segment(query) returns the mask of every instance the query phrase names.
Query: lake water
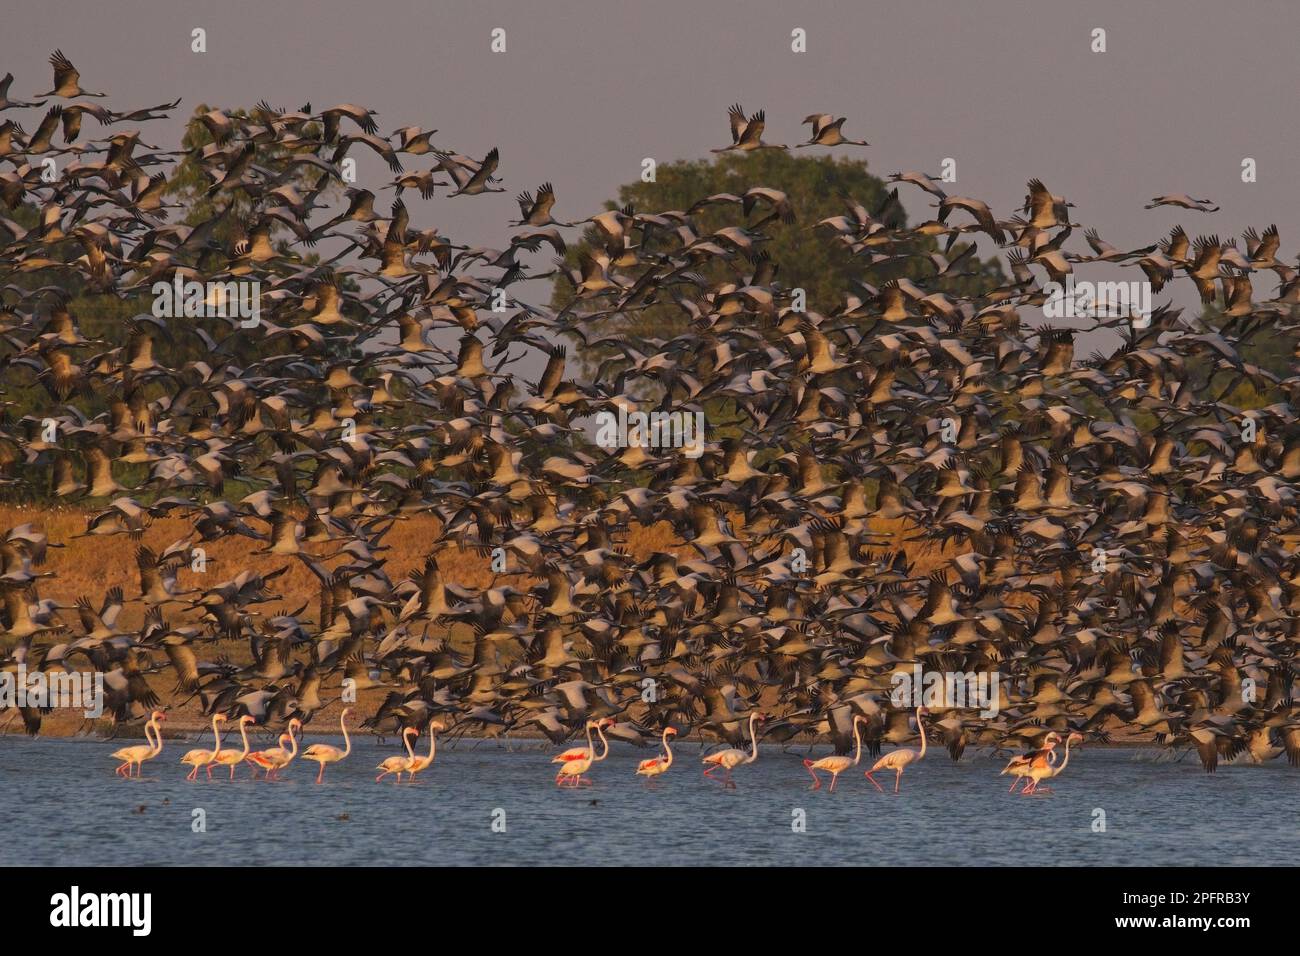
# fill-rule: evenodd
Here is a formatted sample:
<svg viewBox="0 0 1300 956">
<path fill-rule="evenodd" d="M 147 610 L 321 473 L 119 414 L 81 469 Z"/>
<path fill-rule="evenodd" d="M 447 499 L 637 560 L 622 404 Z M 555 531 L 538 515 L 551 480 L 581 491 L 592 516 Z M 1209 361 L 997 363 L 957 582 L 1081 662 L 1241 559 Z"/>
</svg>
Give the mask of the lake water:
<svg viewBox="0 0 1300 956">
<path fill-rule="evenodd" d="M 1155 761 L 1151 750 L 1077 748 L 1050 795 L 1007 796 L 1010 778 L 997 776 L 1004 761 L 970 754 L 958 765 L 934 749 L 904 774 L 901 795 L 876 793 L 859 769 L 844 773 L 835 793 L 809 791 L 804 748 L 761 748 L 758 762 L 735 769 L 735 791 L 702 778 L 698 744 L 675 746 L 677 763 L 651 788 L 633 774 L 637 762 L 653 752 L 615 744 L 608 759 L 592 767 L 594 786 L 573 791 L 553 785 L 552 748 L 519 741 L 511 751 L 495 741 L 440 746 L 436 762 L 414 785 L 375 784 L 373 766 L 400 750 L 363 737 L 345 762 L 328 767 L 324 785 L 314 785 L 316 764 L 296 761 L 278 783 L 252 779 L 242 766 L 233 784 L 215 770 L 213 781 L 186 782 L 179 757 L 196 743 L 171 741 L 138 780 L 114 777 L 111 751 L 130 742 L 0 736 L 0 865 L 549 864 L 934 864 L 1293 865 L 1300 860 L 1299 772 L 1280 760 L 1261 766 L 1221 766 L 1217 775 L 1205 775 L 1195 757 Z M 207 832 L 194 832 L 195 809 L 204 811 Z M 1094 831 L 1102 811 L 1106 832 Z M 339 740 L 309 734 L 310 742 Z"/>
</svg>

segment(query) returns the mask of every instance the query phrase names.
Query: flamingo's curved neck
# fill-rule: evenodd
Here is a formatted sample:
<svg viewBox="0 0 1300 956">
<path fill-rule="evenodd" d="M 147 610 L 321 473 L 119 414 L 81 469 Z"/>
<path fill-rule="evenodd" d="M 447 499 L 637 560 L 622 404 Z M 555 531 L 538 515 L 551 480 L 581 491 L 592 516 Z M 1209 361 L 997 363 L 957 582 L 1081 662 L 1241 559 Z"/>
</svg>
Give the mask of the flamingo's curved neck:
<svg viewBox="0 0 1300 956">
<path fill-rule="evenodd" d="M 751 737 L 751 742 L 752 750 L 750 756 L 744 761 L 748 763 L 755 761 L 757 756 L 757 741 L 755 729 L 755 723 L 757 714 L 751 714 L 749 722 L 749 730 Z"/>
<path fill-rule="evenodd" d="M 673 755 L 669 743 L 669 735 L 666 729 L 662 736 L 662 742 L 665 752 L 665 759 L 664 764 L 666 769 L 672 765 L 673 759 Z"/>
<path fill-rule="evenodd" d="M 916 717 L 921 740 L 921 747 L 917 759 L 919 760 L 924 757 L 927 746 L 927 739 L 923 721 L 918 707 Z"/>
<path fill-rule="evenodd" d="M 214 735 L 214 741 L 213 758 L 220 752 L 221 746 L 220 735 L 218 731 L 218 720 L 215 714 L 212 723 L 212 728 Z"/>
<path fill-rule="evenodd" d="M 597 723 L 595 729 L 601 740 L 602 744 L 602 752 L 600 756 L 593 758 L 593 762 L 601 761 L 607 757 L 609 750 L 609 743 L 603 732 L 603 724 Z"/>
<path fill-rule="evenodd" d="M 298 742 L 296 736 L 295 736 L 291 727 L 289 734 L 290 740 L 290 760 L 297 756 L 298 749 Z"/>
<path fill-rule="evenodd" d="M 411 742 L 414 736 L 413 734 L 404 733 L 403 738 L 404 744 L 408 752 L 409 758 L 414 762 L 415 756 Z"/>
<path fill-rule="evenodd" d="M 240 757 L 240 761 L 247 757 L 250 747 L 246 731 L 247 721 L 241 720 L 239 725 L 240 729 L 242 745 L 243 750 Z"/>
<path fill-rule="evenodd" d="M 434 759 L 436 750 L 435 731 L 431 722 L 429 730 L 430 734 L 430 746 L 428 756 L 428 761 L 431 765 Z"/>
<path fill-rule="evenodd" d="M 1065 744 L 1064 756 L 1060 766 L 1053 769 L 1052 777 L 1053 776 L 1057 775 L 1064 770 L 1069 761 L 1071 740 L 1068 737 Z"/>
<path fill-rule="evenodd" d="M 145 725 L 146 740 L 148 741 L 151 751 L 155 756 L 161 752 L 162 748 L 162 741 L 160 728 L 156 720 L 151 718 Z M 154 733 L 154 737 L 150 737 L 150 729 L 152 726 Z"/>
<path fill-rule="evenodd" d="M 853 723 L 853 730 L 855 742 L 855 754 L 853 760 L 853 765 L 856 766 L 860 760 L 862 744 L 859 727 L 859 717 L 855 716 Z"/>
<path fill-rule="evenodd" d="M 340 715 L 340 723 L 341 729 L 345 742 L 345 749 L 343 753 L 343 757 L 350 755 L 351 744 L 344 718 L 347 712 L 343 712 L 345 713 Z"/>
</svg>

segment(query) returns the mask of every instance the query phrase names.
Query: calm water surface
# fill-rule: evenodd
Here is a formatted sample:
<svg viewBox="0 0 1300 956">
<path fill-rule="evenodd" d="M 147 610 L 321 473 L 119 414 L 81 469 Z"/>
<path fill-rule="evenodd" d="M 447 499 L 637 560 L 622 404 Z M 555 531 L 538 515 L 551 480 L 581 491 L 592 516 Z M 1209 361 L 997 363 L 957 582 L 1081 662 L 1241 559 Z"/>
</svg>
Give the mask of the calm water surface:
<svg viewBox="0 0 1300 956">
<path fill-rule="evenodd" d="M 1025 798 L 1007 796 L 1010 778 L 997 776 L 1003 761 L 969 753 L 960 765 L 934 749 L 904 774 L 902 795 L 876 793 L 859 770 L 844 773 L 835 793 L 808 791 L 809 778 L 801 763 L 807 749 L 761 748 L 758 762 L 735 770 L 736 790 L 727 791 L 701 777 L 697 743 L 676 746 L 677 763 L 653 788 L 633 776 L 636 763 L 652 752 L 615 744 L 608 759 L 593 767 L 594 786 L 575 792 L 552 785 L 551 748 L 468 741 L 440 748 L 435 764 L 413 785 L 375 784 L 373 766 L 399 749 L 362 738 L 348 759 L 327 769 L 324 786 L 313 784 L 316 765 L 297 761 L 278 783 L 250 779 L 246 766 L 233 784 L 225 778 L 186 783 L 179 757 L 194 744 L 170 740 L 138 781 L 114 777 L 111 750 L 134 742 L 0 737 L 0 865 L 549 864 L 934 864 L 1293 865 L 1300 861 L 1300 773 L 1278 760 L 1264 766 L 1221 766 L 1217 775 L 1205 775 L 1193 754 L 1180 762 L 1152 760 L 1152 751 L 1077 748 L 1051 794 Z M 206 833 L 192 832 L 194 809 L 206 811 Z M 797 811 L 804 811 L 806 832 L 793 832 Z M 1098 809 L 1105 812 L 1105 832 L 1093 832 Z M 308 741 L 342 744 L 340 739 L 310 735 Z M 504 811 L 505 833 L 491 829 Z"/>
</svg>

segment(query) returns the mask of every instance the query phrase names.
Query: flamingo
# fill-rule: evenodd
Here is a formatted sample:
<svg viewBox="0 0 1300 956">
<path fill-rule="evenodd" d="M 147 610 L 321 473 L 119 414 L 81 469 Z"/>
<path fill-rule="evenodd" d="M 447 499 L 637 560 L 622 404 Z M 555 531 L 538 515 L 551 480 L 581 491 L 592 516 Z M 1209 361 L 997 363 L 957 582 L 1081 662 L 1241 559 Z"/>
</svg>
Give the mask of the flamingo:
<svg viewBox="0 0 1300 956">
<path fill-rule="evenodd" d="M 587 746 L 583 748 L 573 748 L 553 758 L 552 763 L 562 763 L 565 767 L 570 763 L 581 760 L 586 762 L 588 768 L 594 756 L 594 746 L 591 739 L 592 731 L 598 721 L 586 721 L 586 732 Z M 556 785 L 560 785 L 564 769 L 563 765 L 557 772 L 555 778 Z"/>
<path fill-rule="evenodd" d="M 921 719 L 928 712 L 923 705 L 916 708 L 916 716 L 921 745 L 919 752 L 908 748 L 897 749 L 879 759 L 865 775 L 880 792 L 884 792 L 872 775 L 875 771 L 885 769 L 894 770 L 896 774 L 895 793 L 899 792 L 902 771 L 913 762 L 919 762 L 925 755 L 927 744 L 924 725 Z"/>
<path fill-rule="evenodd" d="M 199 769 L 206 767 L 208 778 L 211 779 L 211 766 L 220 751 L 220 736 L 217 724 L 227 719 L 222 715 L 214 714 L 212 721 L 212 729 L 214 736 L 214 750 L 198 749 L 192 749 L 183 755 L 181 763 L 191 765 L 192 769 L 185 779 L 192 781 L 196 780 Z"/>
<path fill-rule="evenodd" d="M 823 784 L 815 771 L 824 770 L 831 774 L 831 784 L 828 792 L 834 791 L 839 774 L 851 767 L 858 765 L 861 755 L 862 743 L 859 728 L 859 723 L 866 723 L 866 718 L 861 715 L 855 715 L 853 723 L 853 734 L 855 742 L 855 753 L 851 760 L 847 755 L 831 755 L 815 761 L 808 759 L 803 761 L 805 767 L 813 777 L 814 783 L 810 789 L 817 790 Z"/>
<path fill-rule="evenodd" d="M 587 772 L 594 763 L 605 759 L 609 752 L 609 744 L 603 733 L 603 728 L 615 722 L 610 718 L 604 718 L 594 723 L 594 728 L 601 739 L 603 747 L 601 756 L 594 756 L 594 746 L 590 746 L 588 755 L 562 764 L 555 778 L 557 785 L 562 786 L 565 779 L 573 780 L 571 786 L 575 788 L 583 784 L 590 786 L 592 782 L 588 779 L 584 779 L 582 775 Z M 590 743 L 591 726 L 586 733 Z"/>
<path fill-rule="evenodd" d="M 254 778 L 258 769 L 267 770 L 269 775 L 270 763 L 266 759 L 266 755 L 272 752 L 273 748 L 267 750 L 253 751 L 246 758 L 247 762 L 252 766 Z M 284 733 L 279 736 L 277 743 L 279 748 L 284 748 L 291 740 L 291 734 Z"/>
<path fill-rule="evenodd" d="M 670 726 L 664 729 L 661 740 L 665 754 L 641 761 L 637 766 L 636 774 L 647 778 L 647 784 L 654 778 L 666 772 L 671 766 L 673 762 L 673 755 L 669 743 L 669 737 L 677 734 L 677 730 Z"/>
<path fill-rule="evenodd" d="M 401 774 L 414 764 L 416 758 L 412 748 L 412 739 L 419 734 L 418 728 L 409 727 L 403 730 L 402 736 L 408 755 L 407 757 L 393 756 L 387 758 L 376 768 L 382 772 L 375 778 L 377 782 L 390 773 L 396 773 L 398 784 L 401 780 Z"/>
<path fill-rule="evenodd" d="M 412 754 L 411 764 L 407 767 L 408 783 L 413 782 L 416 774 L 426 769 L 433 763 L 435 756 L 435 731 L 439 732 L 445 729 L 445 725 L 439 721 L 432 721 L 429 726 L 430 746 L 428 755 L 423 757 Z"/>
<path fill-rule="evenodd" d="M 279 747 L 250 754 L 248 759 L 266 770 L 266 780 L 278 779 L 278 773 L 288 765 L 298 755 L 298 741 L 294 733 L 301 728 L 302 724 L 298 718 L 292 718 L 289 723 L 287 734 L 281 735 Z M 284 739 L 287 735 L 291 749 L 286 750 L 284 746 Z"/>
<path fill-rule="evenodd" d="M 230 770 L 230 780 L 234 779 L 236 767 L 244 761 L 249 755 L 249 744 L 245 727 L 255 720 L 251 715 L 245 714 L 240 719 L 238 723 L 243 749 L 239 752 L 232 749 L 219 751 L 213 758 L 212 763 L 218 766 L 228 766 Z"/>
<path fill-rule="evenodd" d="M 741 749 L 730 748 L 707 755 L 703 758 L 703 763 L 710 766 L 703 775 L 712 779 L 712 772 L 722 766 L 726 772 L 724 787 L 735 788 L 732 778 L 732 771 L 735 766 L 754 762 L 757 757 L 757 741 L 755 733 L 755 720 L 765 721 L 767 716 L 752 711 L 748 722 L 752 748 L 748 755 Z"/>
<path fill-rule="evenodd" d="M 162 751 L 162 739 L 158 723 L 166 718 L 163 712 L 154 710 L 144 728 L 147 744 L 120 748 L 110 755 L 122 763 L 115 769 L 115 773 L 130 777 L 133 765 L 136 769 L 136 776 L 140 773 L 144 761 L 157 757 Z M 150 735 L 151 727 L 157 736 L 156 742 Z M 122 774 L 123 769 L 126 773 Z"/>
<path fill-rule="evenodd" d="M 588 746 L 571 748 L 554 757 L 551 763 L 563 763 L 574 760 L 593 757 L 594 748 L 590 739 L 590 731 L 598 724 L 610 725 L 614 722 L 610 717 L 594 721 L 590 720 L 586 722 L 586 729 L 588 733 Z"/>
<path fill-rule="evenodd" d="M 1072 742 L 1082 742 L 1084 737 L 1075 731 L 1066 738 L 1064 756 L 1060 764 L 1054 767 L 1046 758 L 1036 757 L 1027 775 L 1031 781 L 1022 791 L 1022 795 L 1039 792 L 1039 785 L 1042 780 L 1053 778 L 1061 773 L 1068 764 L 1070 753 L 1070 746 Z M 1051 792 L 1051 788 L 1045 788 L 1045 792 Z"/>
<path fill-rule="evenodd" d="M 351 745 L 345 722 L 346 716 L 351 712 L 351 708 L 345 708 L 340 715 L 340 728 L 345 741 L 345 749 L 341 750 L 334 746 L 326 744 L 314 744 L 303 752 L 304 759 L 318 762 L 319 768 L 316 784 L 322 783 L 324 767 L 328 763 L 339 762 L 350 754 Z"/>
<path fill-rule="evenodd" d="M 1055 762 L 1054 749 L 1061 739 L 1058 733 L 1051 732 L 1044 738 L 1043 745 L 1038 751 L 1028 754 L 1014 756 L 999 775 L 1011 774 L 1015 778 L 1008 792 L 1013 792 L 1018 784 L 1027 780 L 1028 774 L 1033 761 L 1045 753 L 1050 764 Z"/>
</svg>

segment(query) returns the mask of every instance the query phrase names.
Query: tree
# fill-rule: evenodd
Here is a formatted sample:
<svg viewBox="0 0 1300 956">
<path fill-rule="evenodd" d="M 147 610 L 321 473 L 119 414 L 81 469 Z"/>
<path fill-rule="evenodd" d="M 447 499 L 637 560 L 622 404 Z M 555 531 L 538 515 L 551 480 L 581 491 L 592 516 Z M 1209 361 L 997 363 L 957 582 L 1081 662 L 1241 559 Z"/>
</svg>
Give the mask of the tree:
<svg viewBox="0 0 1300 956">
<path fill-rule="evenodd" d="M 608 210 L 631 206 L 635 212 L 685 211 L 700 197 L 721 194 L 742 195 L 751 187 L 764 186 L 785 192 L 794 211 L 793 223 L 774 218 L 762 225 L 762 232 L 771 238 L 760 247 L 778 268 L 777 281 L 784 289 L 804 288 L 808 310 L 829 313 L 841 306 L 854 281 L 876 285 L 903 275 L 932 288 L 966 295 L 998 285 L 1004 278 L 999 260 L 973 261 L 968 275 L 934 281 L 934 271 L 918 256 L 909 257 L 911 264 L 904 269 L 892 263 L 873 264 L 830 236 L 828 227 L 816 227 L 821 220 L 845 214 L 848 200 L 860 202 L 875 218 L 891 227 L 906 225 L 906 213 L 886 182 L 869 173 L 865 160 L 804 156 L 781 150 L 766 150 L 747 155 L 725 154 L 713 160 L 679 161 L 657 167 L 656 182 L 634 182 L 620 187 L 617 201 L 605 203 Z M 615 327 L 632 335 L 666 337 L 679 333 L 687 326 L 684 313 L 670 305 L 658 305 L 603 328 L 611 332 Z M 771 207 L 758 202 L 747 218 L 739 204 L 723 202 L 701 207 L 691 214 L 698 234 L 705 235 L 726 225 L 756 224 L 771 214 Z M 573 291 L 564 276 L 554 279 L 553 305 L 568 301 Z M 589 232 L 582 243 L 569 251 L 568 262 L 576 262 L 583 251 L 599 244 L 594 232 Z M 583 356 L 588 369 L 600 359 L 594 355 Z M 960 242 L 951 252 L 954 258 L 965 246 Z M 715 271 L 705 270 L 706 278 L 717 279 Z M 930 240 L 926 251 L 937 251 L 937 245 Z"/>
</svg>

